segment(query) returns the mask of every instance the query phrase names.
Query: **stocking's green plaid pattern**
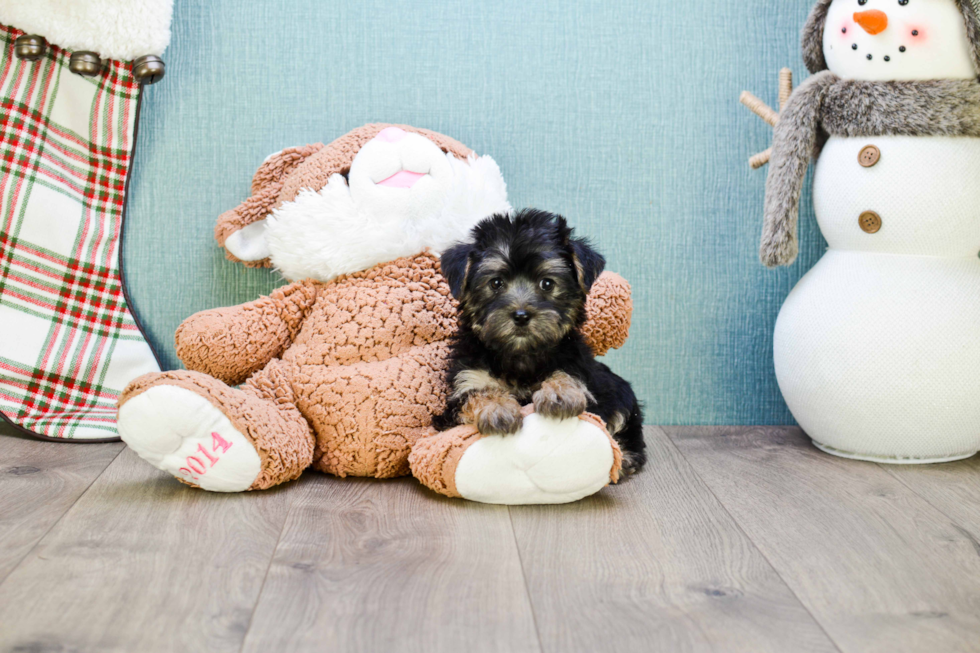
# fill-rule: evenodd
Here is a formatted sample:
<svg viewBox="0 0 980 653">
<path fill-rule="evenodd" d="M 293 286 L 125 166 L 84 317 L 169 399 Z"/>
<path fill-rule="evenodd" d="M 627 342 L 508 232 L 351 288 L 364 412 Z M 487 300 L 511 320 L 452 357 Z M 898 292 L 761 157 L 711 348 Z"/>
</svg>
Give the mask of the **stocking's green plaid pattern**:
<svg viewBox="0 0 980 653">
<path fill-rule="evenodd" d="M 32 63 L 15 58 L 12 43 L 23 32 L 0 25 L 0 310 L 0 411 L 8 420 L 37 435 L 54 438 L 96 439 L 115 438 L 116 399 L 129 381 L 139 375 L 160 369 L 127 305 L 119 269 L 119 247 L 138 106 L 140 88 L 124 63 L 112 61 L 98 78 L 84 78 L 68 71 L 70 53 L 50 45 L 43 58 Z"/>
</svg>

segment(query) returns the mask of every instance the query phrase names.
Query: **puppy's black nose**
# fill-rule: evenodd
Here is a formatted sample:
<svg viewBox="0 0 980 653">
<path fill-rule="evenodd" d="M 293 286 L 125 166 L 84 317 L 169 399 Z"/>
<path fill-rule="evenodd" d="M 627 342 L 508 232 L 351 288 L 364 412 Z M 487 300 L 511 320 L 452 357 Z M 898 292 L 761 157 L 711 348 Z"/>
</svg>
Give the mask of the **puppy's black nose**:
<svg viewBox="0 0 980 653">
<path fill-rule="evenodd" d="M 530 322 L 531 317 L 526 311 L 522 309 L 517 309 L 512 315 L 513 320 L 517 326 L 525 326 Z"/>
</svg>

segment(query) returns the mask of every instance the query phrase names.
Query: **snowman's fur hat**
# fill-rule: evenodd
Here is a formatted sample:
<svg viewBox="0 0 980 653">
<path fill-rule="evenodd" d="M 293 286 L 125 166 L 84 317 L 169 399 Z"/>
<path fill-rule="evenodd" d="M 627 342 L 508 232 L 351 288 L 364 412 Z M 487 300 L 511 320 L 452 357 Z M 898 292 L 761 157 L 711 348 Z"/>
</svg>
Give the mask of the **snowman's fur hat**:
<svg viewBox="0 0 980 653">
<path fill-rule="evenodd" d="M 812 74 L 828 69 L 823 51 L 823 40 L 825 24 L 830 6 L 834 0 L 818 0 L 809 17 L 803 31 L 802 43 L 804 59 L 807 67 Z M 968 37 L 972 46 L 973 59 L 976 69 L 980 72 L 980 0 L 954 0 L 963 15 L 966 26 Z"/>
</svg>

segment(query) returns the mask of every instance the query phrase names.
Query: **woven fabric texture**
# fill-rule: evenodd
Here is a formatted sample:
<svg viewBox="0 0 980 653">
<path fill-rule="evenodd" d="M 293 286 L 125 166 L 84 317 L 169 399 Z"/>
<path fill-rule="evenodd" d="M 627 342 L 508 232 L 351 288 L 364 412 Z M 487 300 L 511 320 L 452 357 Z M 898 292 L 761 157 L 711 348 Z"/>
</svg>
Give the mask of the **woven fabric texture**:
<svg viewBox="0 0 980 653">
<path fill-rule="evenodd" d="M 139 97 L 139 87 L 123 63 L 110 62 L 104 74 L 90 80 L 68 72 L 69 53 L 54 46 L 37 62 L 20 61 L 13 55 L 13 40 L 23 32 L 0 26 L 0 410 L 8 420 L 38 435 L 54 438 L 101 439 L 116 437 L 114 404 L 128 381 L 158 366 L 128 307 L 118 265 L 119 245 Z"/>
</svg>

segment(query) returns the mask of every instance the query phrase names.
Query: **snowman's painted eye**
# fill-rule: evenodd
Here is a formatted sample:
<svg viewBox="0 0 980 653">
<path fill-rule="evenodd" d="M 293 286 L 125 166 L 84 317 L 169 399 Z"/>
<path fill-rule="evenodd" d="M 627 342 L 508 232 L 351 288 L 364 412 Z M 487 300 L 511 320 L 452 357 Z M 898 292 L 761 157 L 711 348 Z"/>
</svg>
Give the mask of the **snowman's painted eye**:
<svg viewBox="0 0 980 653">
<path fill-rule="evenodd" d="M 898 0 L 898 4 L 901 6 L 905 6 L 909 4 L 909 0 Z"/>
<path fill-rule="evenodd" d="M 858 0 L 858 4 L 862 6 L 866 5 L 868 1 L 869 0 Z"/>
</svg>

